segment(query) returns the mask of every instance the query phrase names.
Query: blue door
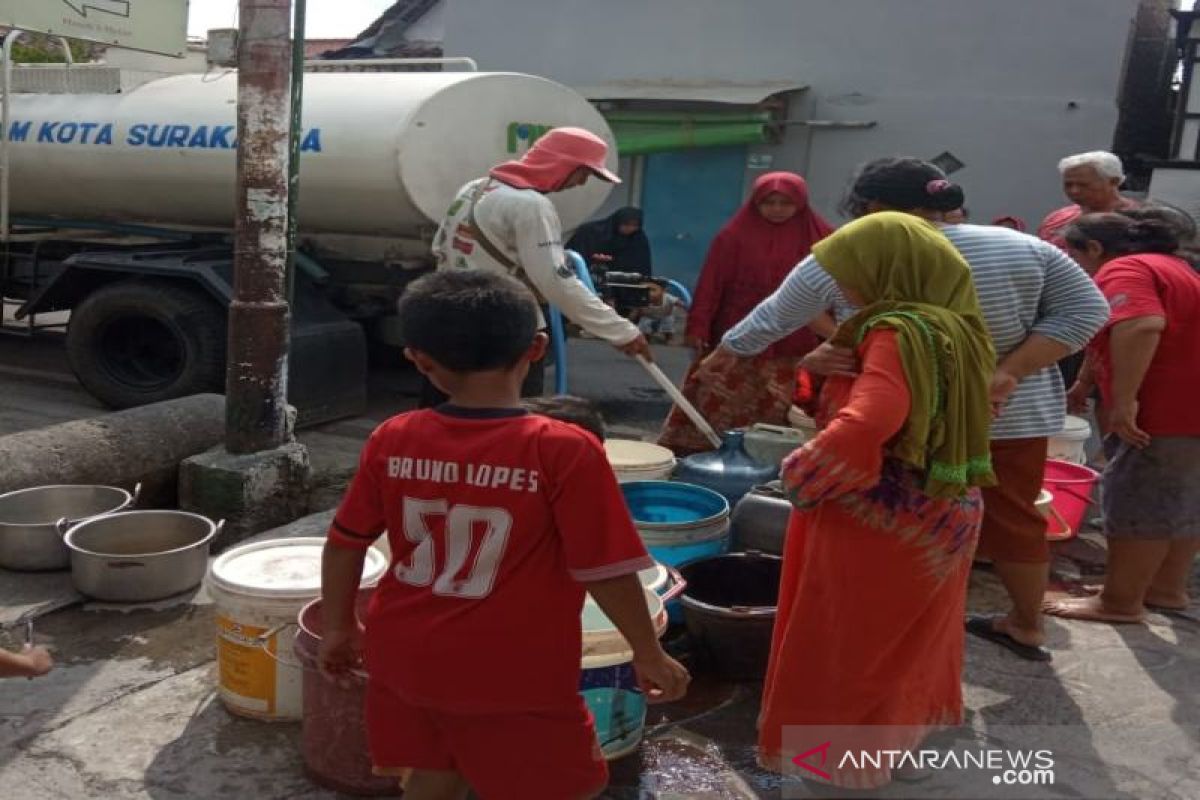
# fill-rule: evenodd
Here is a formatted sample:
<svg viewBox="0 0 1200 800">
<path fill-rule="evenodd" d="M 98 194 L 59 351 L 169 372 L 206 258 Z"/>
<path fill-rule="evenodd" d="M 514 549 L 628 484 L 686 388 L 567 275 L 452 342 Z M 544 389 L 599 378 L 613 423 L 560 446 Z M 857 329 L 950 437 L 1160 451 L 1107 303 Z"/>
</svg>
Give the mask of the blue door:
<svg viewBox="0 0 1200 800">
<path fill-rule="evenodd" d="M 673 278 L 694 289 L 711 240 L 740 206 L 747 155 L 746 147 L 706 148 L 647 156 L 642 197 L 645 230 L 650 241 L 655 275 Z"/>
</svg>

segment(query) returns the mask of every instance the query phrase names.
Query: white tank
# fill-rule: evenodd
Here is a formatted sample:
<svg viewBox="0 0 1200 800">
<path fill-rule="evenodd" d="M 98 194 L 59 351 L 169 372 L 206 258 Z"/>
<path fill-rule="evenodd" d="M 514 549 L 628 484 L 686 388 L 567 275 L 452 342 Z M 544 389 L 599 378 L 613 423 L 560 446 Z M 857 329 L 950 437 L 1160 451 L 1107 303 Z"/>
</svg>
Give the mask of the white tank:
<svg viewBox="0 0 1200 800">
<path fill-rule="evenodd" d="M 501 161 L 519 157 L 538 134 L 549 127 L 578 126 L 595 132 L 610 143 L 609 167 L 616 169 L 614 138 L 602 116 L 582 96 L 559 84 L 534 76 L 502 73 L 315 73 L 305 75 L 304 150 L 301 160 L 300 223 L 304 232 L 409 238 L 440 219 L 459 187 Z M 13 214 L 77 219 L 231 228 L 235 214 L 236 72 L 215 75 L 186 75 L 162 79 L 118 95 L 13 95 L 11 111 L 11 193 Z M 567 230 L 587 218 L 602 204 L 611 187 L 595 179 L 582 188 L 552 195 Z"/>
</svg>

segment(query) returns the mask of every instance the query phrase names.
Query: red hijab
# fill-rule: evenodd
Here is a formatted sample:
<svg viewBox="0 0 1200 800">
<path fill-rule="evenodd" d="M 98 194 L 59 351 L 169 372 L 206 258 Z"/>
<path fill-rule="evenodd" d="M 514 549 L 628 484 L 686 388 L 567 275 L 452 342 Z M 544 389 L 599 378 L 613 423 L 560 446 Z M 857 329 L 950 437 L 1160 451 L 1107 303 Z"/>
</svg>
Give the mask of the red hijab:
<svg viewBox="0 0 1200 800">
<path fill-rule="evenodd" d="M 730 237 L 736 242 L 739 261 L 748 269 L 762 269 L 778 275 L 781 281 L 800 260 L 809 254 L 813 245 L 833 232 L 834 228 L 809 207 L 807 182 L 798 175 L 787 172 L 772 172 L 760 176 L 754 183 L 751 196 L 728 223 L 723 227 L 717 237 Z M 785 222 L 777 224 L 770 222 L 759 213 L 758 206 L 772 193 L 783 194 L 797 206 L 797 213 Z"/>
<path fill-rule="evenodd" d="M 715 346 L 723 334 L 745 316 L 760 302 L 774 292 L 794 267 L 810 253 L 812 246 L 835 230 L 809 206 L 807 184 L 799 175 L 787 172 L 771 172 L 756 179 L 750 197 L 715 237 L 702 270 L 689 320 L 688 334 L 697 336 Z M 761 215 L 757 207 L 773 192 L 790 198 L 797 207 L 797 213 L 781 224 L 772 223 Z M 794 355 L 806 352 L 816 345 L 816 338 L 805 329 L 772 346 L 771 355 Z"/>
</svg>

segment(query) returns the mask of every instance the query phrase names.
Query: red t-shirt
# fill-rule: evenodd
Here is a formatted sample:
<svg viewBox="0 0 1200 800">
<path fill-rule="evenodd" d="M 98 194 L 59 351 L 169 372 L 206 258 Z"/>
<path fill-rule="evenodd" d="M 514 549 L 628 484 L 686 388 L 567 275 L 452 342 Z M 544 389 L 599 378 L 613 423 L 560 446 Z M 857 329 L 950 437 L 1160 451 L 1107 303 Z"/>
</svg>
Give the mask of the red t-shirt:
<svg viewBox="0 0 1200 800">
<path fill-rule="evenodd" d="M 1172 256 L 1157 254 L 1140 254 L 1114 259 L 1101 268 L 1095 279 L 1111 306 L 1111 319 L 1092 344 L 1099 356 L 1099 386 L 1106 405 L 1112 402 L 1110 338 L 1112 327 L 1120 322 L 1147 316 L 1160 316 L 1166 319 L 1166 326 L 1138 394 L 1138 425 L 1149 434 L 1163 436 L 1185 436 L 1200 435 L 1200 318 L 1200 277 L 1185 260 Z"/>
<path fill-rule="evenodd" d="M 541 416 L 503 410 L 481 412 L 445 407 L 399 415 L 382 424 L 365 444 L 358 471 L 336 515 L 329 541 L 341 547 L 365 548 L 386 528 L 393 555 L 391 567 L 373 597 L 366 622 L 365 662 L 371 681 L 380 681 L 408 703 L 452 712 L 475 713 L 522 711 L 576 704 L 582 648 L 580 617 L 585 591 L 581 583 L 629 574 L 653 565 L 633 523 L 602 447 L 593 436 L 577 427 Z"/>
</svg>

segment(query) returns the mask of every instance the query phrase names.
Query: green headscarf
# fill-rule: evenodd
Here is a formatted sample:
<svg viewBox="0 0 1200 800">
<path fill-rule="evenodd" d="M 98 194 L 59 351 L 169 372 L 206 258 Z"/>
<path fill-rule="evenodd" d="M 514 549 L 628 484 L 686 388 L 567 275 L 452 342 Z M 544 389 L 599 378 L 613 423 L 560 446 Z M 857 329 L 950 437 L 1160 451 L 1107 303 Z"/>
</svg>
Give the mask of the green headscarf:
<svg viewBox="0 0 1200 800">
<path fill-rule="evenodd" d="M 915 216 L 897 212 L 872 213 L 845 226 L 813 247 L 813 255 L 832 277 L 861 296 L 867 306 L 840 326 L 831 343 L 854 349 L 873 328 L 886 327 L 897 331 L 900 354 L 912 396 L 910 414 L 903 428 L 888 446 L 891 455 L 925 473 L 925 493 L 935 497 L 955 497 L 971 486 L 995 486 L 989 447 L 990 412 L 989 383 L 997 360 L 981 312 L 968 264 L 934 224 Z"/>
</svg>

